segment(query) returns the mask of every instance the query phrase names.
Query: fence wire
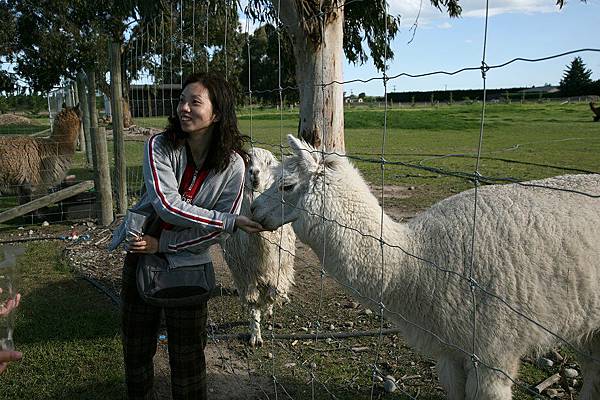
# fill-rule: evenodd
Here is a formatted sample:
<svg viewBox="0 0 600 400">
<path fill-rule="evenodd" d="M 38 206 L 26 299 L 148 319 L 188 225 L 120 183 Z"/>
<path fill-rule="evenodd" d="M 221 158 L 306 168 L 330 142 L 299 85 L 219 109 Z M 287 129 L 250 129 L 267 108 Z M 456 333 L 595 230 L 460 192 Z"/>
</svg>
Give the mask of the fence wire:
<svg viewBox="0 0 600 400">
<path fill-rule="evenodd" d="M 295 205 L 285 204 L 282 193 L 278 199 L 281 203 L 281 220 L 284 221 L 284 205 L 320 219 L 323 234 L 319 272 L 320 279 L 316 308 L 310 311 L 314 329 L 314 343 L 318 343 L 321 337 L 325 279 L 329 277 L 361 301 L 378 309 L 380 318 L 373 364 L 369 365 L 371 373 L 370 399 L 375 398 L 378 378 L 381 378 L 380 354 L 383 341 L 385 316 L 392 316 L 432 337 L 442 345 L 468 357 L 477 371 L 483 367 L 501 374 L 523 390 L 534 395 L 540 395 L 507 373 L 478 356 L 476 343 L 478 330 L 477 309 L 478 295 L 485 295 L 497 301 L 499 305 L 550 335 L 584 359 L 596 362 L 600 361 L 583 351 L 575 344 L 543 325 L 521 305 L 515 304 L 477 282 L 475 256 L 478 246 L 478 202 L 481 184 L 511 183 L 534 190 L 542 189 L 570 193 L 587 198 L 598 199 L 600 194 L 524 181 L 522 177 L 493 176 L 483 175 L 480 170 L 481 160 L 492 159 L 483 155 L 486 110 L 487 74 L 517 62 L 537 63 L 574 54 L 589 52 L 600 52 L 598 48 L 582 48 L 538 58 L 517 57 L 497 65 L 487 65 L 486 54 L 489 6 L 486 1 L 486 13 L 481 66 L 467 67 L 452 71 L 437 71 L 415 74 L 404 72 L 388 73 L 388 58 L 385 52 L 383 74 L 366 79 L 320 82 L 314 84 L 315 89 L 321 91 L 321 99 L 323 144 L 332 132 L 327 132 L 324 103 L 328 86 L 355 83 L 365 83 L 381 80 L 384 93 L 383 125 L 380 152 L 371 154 L 345 154 L 326 150 L 323 146 L 313 151 L 323 159 L 330 157 L 342 157 L 353 161 L 381 165 L 380 234 L 375 235 L 326 217 L 327 211 L 325 196 L 328 186 L 326 180 L 322 180 L 322 199 L 321 212 L 316 214 Z M 387 147 L 388 127 L 388 83 L 401 78 L 421 78 L 436 75 L 455 75 L 469 71 L 480 71 L 482 75 L 482 98 L 477 149 L 476 154 L 444 154 L 429 156 L 417 162 L 409 162 L 387 158 L 401 155 L 391 153 Z M 466 181 L 473 186 L 473 207 L 469 260 L 451 260 L 455 263 L 468 262 L 467 273 L 457 272 L 450 267 L 423 258 L 396 244 L 384 241 L 384 233 L 387 201 L 384 189 L 389 168 L 394 166 L 427 173 L 422 177 L 435 176 L 451 177 Z M 205 44 L 201 45 L 196 42 L 196 8 L 196 0 L 192 4 L 192 24 L 184 20 L 184 13 L 191 0 L 180 0 L 177 4 L 171 2 L 168 18 L 169 34 L 165 35 L 165 17 L 163 13 L 154 20 L 141 22 L 131 42 L 126 56 L 136 83 L 129 92 L 132 116 L 137 118 L 173 115 L 184 76 L 184 60 L 189 59 L 191 71 L 195 71 L 196 51 L 204 52 L 207 72 L 210 64 L 209 15 L 211 3 L 205 0 L 202 5 L 206 8 L 204 27 Z M 452 283 L 469 289 L 473 308 L 472 313 L 471 348 L 465 349 L 441 337 L 430 329 L 412 321 L 403 314 L 388 307 L 384 300 L 384 277 L 386 268 L 391 268 L 386 256 L 394 250 L 418 261 L 420 266 L 456 278 Z M 257 90 L 253 88 L 249 28 L 250 13 L 246 12 L 246 43 L 248 59 L 248 88 L 251 146 L 259 145 L 270 148 L 279 153 L 282 177 L 286 175 L 285 164 L 290 149 L 284 143 L 284 92 L 299 92 L 298 86 L 282 86 L 281 34 L 286 27 L 281 21 L 277 24 L 278 54 L 278 88 Z M 380 251 L 380 288 L 378 298 L 372 298 L 328 273 L 326 256 L 331 252 L 325 234 L 330 225 L 371 240 Z M 257 384 L 266 399 L 272 393 L 275 397 L 294 398 L 277 366 L 281 356 L 296 361 L 296 366 L 310 377 L 311 398 L 318 398 L 318 390 L 322 389 L 332 398 L 336 398 L 335 391 L 327 386 L 326 370 L 320 374 L 311 366 L 315 361 L 315 353 L 309 359 L 303 359 L 285 346 L 277 346 L 275 336 L 277 313 L 271 319 L 272 327 L 270 341 L 272 391 Z M 271 143 L 255 139 L 253 94 L 277 93 L 279 108 L 279 144 Z M 452 157 L 468 157 L 476 159 L 473 172 L 440 168 L 426 165 L 429 161 Z M 131 165 L 127 170 L 128 192 L 138 196 L 143 185 L 141 167 Z M 225 27 L 223 41 L 223 58 L 226 77 L 230 72 L 228 44 L 229 2 L 225 1 Z M 223 340 L 219 340 L 211 320 L 209 334 L 224 362 L 226 358 Z M 295 249 L 284 249 L 281 235 L 276 243 L 263 236 L 263 239 L 279 249 L 278 282 L 281 269 L 281 252 L 296 254 Z M 527 162 L 528 164 L 575 172 L 598 173 L 587 169 Z M 303 21 L 318 20 L 325 40 L 324 15 L 331 10 L 319 9 L 319 13 Z M 237 385 L 244 388 L 244 380 L 233 365 L 227 365 Z M 247 358 L 247 374 L 252 382 L 251 362 L 262 365 L 259 355 Z M 59 91 L 48 97 L 49 114 L 52 118 L 50 105 L 59 102 Z M 325 76 L 326 60 L 321 56 L 321 77 Z M 399 387 L 411 400 L 419 397 Z M 297 257 L 296 262 L 312 266 L 309 261 Z M 500 158 L 493 158 L 503 162 L 526 162 Z M 175 53 L 179 53 L 179 66 L 174 66 Z M 510 151 L 525 144 L 517 145 L 497 152 Z M 349 0 L 337 8 L 343 7 L 351 2 L 364 0 Z M 61 222 L 65 211 L 59 210 Z M 387 6 L 384 21 L 388 21 Z M 477 373 L 477 393 L 480 385 Z M 322 174 L 326 175 L 324 162 Z M 278 3 L 278 13 L 282 6 Z"/>
</svg>

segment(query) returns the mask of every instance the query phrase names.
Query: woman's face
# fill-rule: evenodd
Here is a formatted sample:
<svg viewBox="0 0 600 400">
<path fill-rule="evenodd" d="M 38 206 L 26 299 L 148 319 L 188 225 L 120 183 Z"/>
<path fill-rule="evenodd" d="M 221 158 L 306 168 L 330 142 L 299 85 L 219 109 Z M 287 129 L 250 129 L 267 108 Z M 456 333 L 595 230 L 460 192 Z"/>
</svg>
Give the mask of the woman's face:
<svg viewBox="0 0 600 400">
<path fill-rule="evenodd" d="M 190 133 L 204 133 L 208 132 L 213 123 L 217 119 L 213 111 L 213 107 L 210 99 L 208 90 L 200 83 L 196 82 L 187 85 L 181 93 L 177 111 L 181 126 L 183 132 Z"/>
</svg>

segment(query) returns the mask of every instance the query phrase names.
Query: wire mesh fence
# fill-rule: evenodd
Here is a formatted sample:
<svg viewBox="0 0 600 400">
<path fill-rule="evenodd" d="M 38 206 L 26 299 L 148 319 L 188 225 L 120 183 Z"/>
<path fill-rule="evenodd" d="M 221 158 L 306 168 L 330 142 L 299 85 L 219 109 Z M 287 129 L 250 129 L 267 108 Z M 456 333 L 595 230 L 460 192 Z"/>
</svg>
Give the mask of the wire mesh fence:
<svg viewBox="0 0 600 400">
<path fill-rule="evenodd" d="M 15 79 L 17 83 L 12 91 L 5 91 L 2 100 L 4 107 L 3 112 L 0 116 L 0 145 L 2 157 L 0 163 L 0 206 L 1 224 L 38 225 L 44 222 L 61 222 L 79 219 L 95 218 L 93 194 L 76 190 L 81 186 L 90 174 L 85 172 L 80 159 L 83 133 L 81 122 L 81 112 L 75 83 L 71 81 L 44 94 L 36 92 L 23 81 Z M 63 197 L 64 192 L 76 192 L 69 197 Z M 54 196 L 54 201 L 44 201 L 50 195 Z M 30 207 L 26 204 L 35 200 L 35 205 Z"/>
<path fill-rule="evenodd" d="M 258 384 L 265 398 L 336 398 L 340 383 L 329 384 L 333 368 L 322 356 L 344 347 L 343 333 L 358 336 L 368 330 L 373 335 L 364 349 L 352 348 L 350 364 L 359 364 L 356 375 L 343 383 L 369 399 L 381 396 L 380 382 L 401 390 L 407 398 L 419 398 L 419 389 L 409 386 L 410 379 L 385 379 L 386 374 L 405 375 L 407 366 L 389 361 L 399 355 L 391 349 L 395 339 L 384 336 L 398 327 L 414 341 L 433 342 L 437 348 L 454 356 L 439 362 L 449 364 L 462 360 L 463 366 L 453 371 L 448 364 L 444 373 L 468 373 L 472 382 L 454 390 L 470 390 L 471 399 L 488 395 L 490 390 L 507 391 L 511 383 L 525 395 L 539 396 L 535 390 L 518 379 L 514 365 L 487 356 L 484 345 L 499 327 L 480 311 L 501 310 L 498 315 L 513 323 L 516 331 L 524 326 L 544 339 L 540 344 L 558 343 L 593 366 L 598 364 L 597 349 L 585 347 L 567 333 L 576 323 L 553 324 L 525 299 L 507 297 L 501 286 L 490 285 L 494 270 L 482 265 L 490 230 L 490 206 L 482 185 L 497 183 L 513 183 L 527 191 L 555 193 L 555 201 L 575 202 L 582 209 L 598 209 L 599 188 L 570 186 L 568 181 L 526 183 L 527 179 L 571 173 L 598 174 L 600 166 L 597 160 L 547 159 L 543 152 L 550 147 L 554 156 L 563 149 L 574 157 L 585 148 L 596 151 L 600 140 L 588 134 L 554 132 L 540 133 L 536 139 L 515 132 L 513 140 L 498 140 L 496 135 L 505 134 L 506 118 L 526 118 L 522 111 L 512 109 L 509 117 L 501 110 L 492 108 L 495 104 L 533 107 L 538 116 L 545 112 L 535 108 L 550 103 L 566 112 L 581 111 L 594 97 L 544 99 L 541 95 L 488 97 L 487 75 L 518 62 L 540 63 L 550 59 L 600 50 L 585 48 L 534 59 L 519 57 L 497 65 L 486 65 L 486 27 L 483 36 L 483 52 L 480 66 L 415 74 L 402 73 L 387 63 L 383 74 L 362 80 L 315 82 L 316 90 L 325 91 L 329 86 L 381 80 L 384 97 L 370 104 L 347 103 L 347 111 L 368 111 L 372 114 L 346 114 L 348 151 L 343 154 L 320 149 L 303 149 L 316 161 L 320 182 L 307 193 L 320 201 L 314 210 L 287 202 L 283 190 L 273 196 L 281 203 L 278 213 L 282 221 L 291 207 L 305 219 L 318 220 L 309 244 L 319 260 L 296 258 L 296 264 L 311 268 L 318 276 L 308 298 L 293 296 L 293 303 L 284 306 L 304 322 L 294 327 L 307 329 L 291 334 L 291 339 L 278 339 L 280 321 L 290 322 L 277 308 L 269 320 L 268 360 L 257 353 L 247 353 L 248 375 L 259 373 L 270 375 L 271 385 Z M 276 26 L 271 38 L 277 38 L 277 80 L 271 87 L 255 86 L 249 24 L 245 36 L 227 29 L 241 11 L 235 2 L 188 0 L 170 3 L 170 8 L 151 21 L 142 21 L 134 27 L 123 52 L 129 81 L 126 98 L 132 120 L 126 134 L 127 190 L 131 204 L 143 191 L 142 144 L 150 134 L 160 131 L 175 112 L 184 77 L 197 70 L 219 71 L 225 75 L 239 73 L 238 51 L 247 52 L 247 88 L 239 88 L 246 106 L 240 110 L 240 123 L 250 135 L 252 146 L 268 148 L 282 161 L 278 179 L 285 183 L 294 177 L 288 161 L 300 158 L 302 153 L 293 154 L 284 136 L 296 130 L 298 86 L 282 81 L 282 23 Z M 428 205 L 453 193 L 472 188 L 471 202 L 461 219 L 466 227 L 461 238 L 446 237 L 447 247 L 461 246 L 454 259 L 428 258 L 397 238 L 404 228 L 387 216 L 401 208 L 398 197 L 416 197 Z M 482 88 L 477 99 L 419 100 L 394 100 L 389 84 L 400 79 L 421 79 L 438 74 L 452 76 L 474 70 L 482 73 Z M 338 204 L 328 161 L 334 165 L 349 160 L 360 169 L 378 200 L 368 211 L 364 203 L 344 203 L 345 214 L 370 212 L 375 229 L 333 218 Z M 429 309 L 402 309 L 402 297 L 419 293 L 390 291 L 392 271 L 404 268 L 399 260 L 419 266 L 414 272 L 437 277 L 421 290 L 427 292 Z M 365 314 L 340 326 L 328 322 L 345 306 L 332 302 L 328 288 L 334 280 L 335 289 L 343 288 L 377 315 Z M 425 130 L 435 127 L 443 133 L 431 139 L 440 141 L 444 134 L 457 136 L 450 152 L 442 145 L 423 148 L 407 126 L 406 121 Z M 336 257 L 350 249 L 369 262 L 356 274 L 365 274 L 364 279 L 348 279 L 337 271 Z M 423 325 L 420 313 L 431 313 L 431 318 L 445 310 L 457 312 L 456 326 L 462 337 L 442 334 L 433 323 Z M 49 116 L 76 102 L 73 89 L 62 88 L 47 95 Z M 26 192 L 10 195 L 10 190 L 4 188 L 0 201 L 5 205 L 1 212 L 17 205 Z M 577 278 L 565 270 L 564 286 L 552 286 L 557 294 L 570 293 Z M 73 219 L 72 205 L 61 204 L 52 212 L 60 221 Z M 85 175 L 84 161 L 76 156 L 70 168 L 79 183 Z M 222 355 L 224 340 L 213 321 L 209 335 Z M 428 110 L 423 120 L 412 119 L 402 110 L 423 108 Z M 421 193 L 417 187 L 427 180 L 444 182 Z M 8 134 L 28 135 L 26 128 L 5 126 Z M 516 254 L 519 244 L 507 239 L 504 252 Z M 268 242 L 282 252 L 295 253 L 295 249 L 283 248 L 280 240 Z M 307 351 L 295 352 L 293 340 L 302 340 Z M 54 145 L 50 152 L 60 159 L 64 145 Z M 339 231 L 343 240 L 334 241 L 326 232 Z M 598 255 L 598 244 L 591 243 L 588 254 Z M 273 107 L 264 107 L 267 93 L 274 99 Z M 591 231 L 583 232 L 581 241 L 593 239 Z M 238 382 L 238 370 L 225 362 Z M 290 376 L 302 376 L 302 385 L 293 382 Z M 490 388 L 488 382 L 501 382 L 500 388 Z M 324 9 L 310 18 L 322 20 Z M 426 206 L 413 203 L 411 213 Z M 523 331 L 517 331 L 514 340 L 523 340 Z M 451 111 L 436 116 L 436 111 L 446 108 Z M 356 322 L 370 318 L 371 322 L 362 326 Z M 509 157 L 522 148 L 526 154 Z M 322 125 L 324 135 L 335 134 Z M 504 283 L 518 286 L 525 282 L 514 281 Z M 450 310 L 440 305 L 455 302 Z M 303 393 L 296 388 L 303 385 L 309 389 Z M 278 344 L 279 340 L 293 341 L 285 345 Z M 448 298 L 448 292 L 462 299 Z M 320 59 L 322 69 L 328 60 Z"/>
</svg>

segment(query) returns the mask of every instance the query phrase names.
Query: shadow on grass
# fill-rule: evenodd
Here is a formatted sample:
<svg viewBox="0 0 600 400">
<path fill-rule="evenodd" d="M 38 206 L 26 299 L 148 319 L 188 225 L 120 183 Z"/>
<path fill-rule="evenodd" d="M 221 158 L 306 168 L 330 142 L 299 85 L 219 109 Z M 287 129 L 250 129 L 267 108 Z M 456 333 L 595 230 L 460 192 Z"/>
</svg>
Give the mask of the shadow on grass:
<svg viewBox="0 0 600 400">
<path fill-rule="evenodd" d="M 101 294 L 85 281 L 77 280 L 73 278 L 56 281 L 40 288 L 33 289 L 24 300 L 21 309 L 23 316 L 23 323 L 18 325 L 16 334 L 20 343 L 29 344 L 39 342 L 84 340 L 105 337 L 113 337 L 120 334 L 119 327 L 118 313 L 107 296 L 104 300 Z"/>
<path fill-rule="evenodd" d="M 27 245 L 27 251 L 18 261 L 19 280 L 17 284 L 23 296 L 17 314 L 14 336 L 16 348 L 23 352 L 23 360 L 12 365 L 3 377 L 0 400 L 9 399 L 46 400 L 51 399 L 88 399 L 92 400 L 121 399 L 123 392 L 123 366 L 119 326 L 119 314 L 108 298 L 86 282 L 74 277 L 63 257 L 64 243 L 55 241 L 41 241 Z"/>
<path fill-rule="evenodd" d="M 116 400 L 125 399 L 124 386 L 122 379 L 114 379 L 112 380 L 98 381 L 88 382 L 84 385 L 69 388 L 65 390 L 62 388 L 39 398 L 41 400 L 68 400 L 72 399 L 83 400 L 95 400 L 99 399 L 112 400 Z"/>
</svg>

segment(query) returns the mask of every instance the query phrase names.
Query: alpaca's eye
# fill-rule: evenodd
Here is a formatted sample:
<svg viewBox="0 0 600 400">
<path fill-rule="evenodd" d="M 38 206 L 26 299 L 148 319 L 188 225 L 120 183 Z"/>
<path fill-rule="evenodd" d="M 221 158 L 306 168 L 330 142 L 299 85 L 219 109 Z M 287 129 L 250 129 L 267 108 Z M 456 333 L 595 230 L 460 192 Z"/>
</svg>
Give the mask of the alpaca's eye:
<svg viewBox="0 0 600 400">
<path fill-rule="evenodd" d="M 290 191 L 294 189 L 295 185 L 293 184 L 290 184 L 286 185 L 282 185 L 281 190 L 286 191 Z"/>
</svg>

